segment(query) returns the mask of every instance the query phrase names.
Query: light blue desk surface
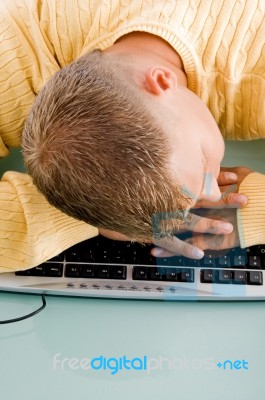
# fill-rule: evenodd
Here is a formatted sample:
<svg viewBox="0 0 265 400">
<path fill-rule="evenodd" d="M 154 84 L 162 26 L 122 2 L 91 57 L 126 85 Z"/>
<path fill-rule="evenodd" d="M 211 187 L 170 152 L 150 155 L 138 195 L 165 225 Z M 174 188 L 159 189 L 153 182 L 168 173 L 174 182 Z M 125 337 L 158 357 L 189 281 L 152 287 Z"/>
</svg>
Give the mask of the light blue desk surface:
<svg viewBox="0 0 265 400">
<path fill-rule="evenodd" d="M 90 299 L 46 296 L 47 305 L 45 310 L 30 319 L 9 325 L 0 325 L 0 398 L 5 400 L 58 399 L 77 399 L 154 400 L 171 399 L 192 400 L 197 399 L 210 400 L 264 400 L 265 361 L 265 302 L 169 302 Z M 262 159 L 265 149 L 265 141 L 243 143 L 229 143 L 224 165 L 247 165 L 265 173 Z M 14 318 L 31 312 L 41 306 L 41 297 L 37 295 L 26 295 L 7 293 L 0 293 L 0 320 Z M 86 369 L 85 359 L 102 356 L 108 358 L 125 356 L 129 359 L 147 357 L 149 370 L 122 370 L 112 375 L 110 369 L 102 370 Z M 217 367 L 218 361 L 223 364 L 225 360 L 241 360 L 240 369 L 231 368 L 231 364 L 226 363 L 226 369 Z M 1 160 L 0 167 L 5 168 Z M 244 369 L 241 361 L 245 360 Z M 239 153 L 235 148 L 240 148 Z"/>
</svg>

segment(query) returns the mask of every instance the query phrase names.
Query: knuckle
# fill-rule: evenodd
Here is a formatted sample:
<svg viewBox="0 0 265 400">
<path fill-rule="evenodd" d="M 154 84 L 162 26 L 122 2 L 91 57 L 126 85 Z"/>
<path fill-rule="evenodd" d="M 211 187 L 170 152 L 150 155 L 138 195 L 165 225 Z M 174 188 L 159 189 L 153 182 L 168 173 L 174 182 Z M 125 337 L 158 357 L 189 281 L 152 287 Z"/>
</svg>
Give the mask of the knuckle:
<svg viewBox="0 0 265 400">
<path fill-rule="evenodd" d="M 173 252 L 178 251 L 179 246 L 178 243 L 178 239 L 177 239 L 173 237 L 165 237 L 167 238 L 160 239 L 155 241 L 155 244 L 164 249 Z"/>
<path fill-rule="evenodd" d="M 188 255 L 189 255 L 191 246 L 191 243 L 190 243 L 186 241 L 187 242 L 181 242 L 179 248 L 180 246 L 180 253 L 185 256 Z"/>
<path fill-rule="evenodd" d="M 226 193 L 226 195 L 224 197 L 223 202 L 224 204 L 228 204 L 234 201 L 234 194 L 232 193 Z"/>
<path fill-rule="evenodd" d="M 207 227 L 208 229 L 206 230 L 211 231 L 216 231 L 216 230 L 218 227 L 219 221 L 212 219 L 207 219 Z"/>
<path fill-rule="evenodd" d="M 195 214 L 194 214 L 190 212 L 189 212 L 186 217 L 184 221 L 184 225 L 187 227 L 188 227 L 194 224 L 195 218 Z"/>
<path fill-rule="evenodd" d="M 233 201 L 233 193 L 228 192 L 224 192 L 222 195 L 220 202 L 220 203 L 225 205 L 226 204 L 231 203 L 229 202 Z"/>
</svg>

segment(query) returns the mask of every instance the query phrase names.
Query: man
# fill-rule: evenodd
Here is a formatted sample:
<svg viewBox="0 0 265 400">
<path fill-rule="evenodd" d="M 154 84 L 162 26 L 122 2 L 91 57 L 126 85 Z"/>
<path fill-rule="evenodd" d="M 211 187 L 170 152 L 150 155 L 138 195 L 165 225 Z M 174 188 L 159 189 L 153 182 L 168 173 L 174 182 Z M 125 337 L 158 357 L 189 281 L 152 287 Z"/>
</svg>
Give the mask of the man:
<svg viewBox="0 0 265 400">
<path fill-rule="evenodd" d="M 0 206 L 4 220 L 0 244 L 2 272 L 36 265 L 75 243 L 95 235 L 98 229 L 68 217 L 64 213 L 94 224 L 107 234 L 109 229 L 123 233 L 131 239 L 150 240 L 152 231 L 165 233 L 177 230 L 180 217 L 199 200 L 218 201 L 221 195 L 217 182 L 220 164 L 224 151 L 221 136 L 208 110 L 195 94 L 199 95 L 209 107 L 226 138 L 231 139 L 250 139 L 264 136 L 261 97 L 265 87 L 256 85 L 256 79 L 264 80 L 264 63 L 261 50 L 263 44 L 264 18 L 260 4 L 254 7 L 252 2 L 232 5 L 228 2 L 198 2 L 191 6 L 178 1 L 169 1 L 165 4 L 140 2 L 79 2 L 72 1 L 40 3 L 36 0 L 29 5 L 3 2 L 1 6 L 1 30 L 3 39 L 0 49 L 1 68 L 5 77 L 2 91 L 3 103 L 1 115 L 2 156 L 7 146 L 18 145 L 24 122 L 35 96 L 54 73 L 80 56 L 85 55 L 74 65 L 69 67 L 73 75 L 57 73 L 40 94 L 27 121 L 23 136 L 26 162 L 36 184 L 52 204 L 64 211 L 60 212 L 45 201 L 44 197 L 37 192 L 30 178 L 24 174 L 6 173 L 2 179 Z M 261 207 L 260 193 L 264 193 L 264 175 L 247 171 L 239 190 L 253 200 L 239 212 L 241 245 L 251 245 L 264 239 L 264 213 Z M 87 104 L 73 113 L 78 96 L 84 94 L 83 80 L 90 79 L 90 89 L 99 68 L 105 73 L 100 75 L 102 92 L 97 91 L 98 85 L 92 86 L 91 108 L 96 95 L 97 101 L 90 119 L 86 112 Z M 227 233 L 216 220 L 204 220 L 193 216 L 191 227 L 199 232 Z M 246 56 L 239 57 L 242 44 L 232 30 L 241 14 L 246 48 L 250 51 L 252 63 L 246 63 Z M 258 110 L 257 118 L 248 118 L 237 103 L 239 92 L 248 97 L 253 86 L 257 94 L 255 104 L 245 101 L 251 115 Z M 120 103 L 114 104 L 115 127 L 106 100 L 114 89 L 115 98 L 120 94 Z M 244 72 L 244 65 L 251 77 L 239 84 L 237 79 L 230 85 L 235 73 L 240 77 Z M 71 115 L 83 117 L 86 113 L 86 126 L 66 119 Z M 195 248 L 188 244 L 181 248 L 174 238 L 173 244 L 186 255 Z M 254 43 L 249 37 L 254 25 L 261 31 Z M 119 133 L 114 140 L 106 141 L 106 135 L 114 130 Z M 79 136 L 86 141 L 81 152 L 76 140 Z M 260 219 L 256 225 L 249 222 L 249 216 L 254 214 Z M 128 122 L 125 117 L 134 111 L 138 104 L 138 113 Z M 59 102 L 63 86 L 65 95 L 64 104 Z M 83 192 L 76 189 L 86 185 L 92 190 Z M 11 220 L 7 218 L 7 201 L 12 214 Z M 78 185 L 65 189 L 74 178 Z M 56 88 L 57 77 L 61 83 L 59 96 Z M 238 57 L 241 70 L 233 68 Z M 87 78 L 87 66 L 95 74 Z M 16 242 L 18 251 L 13 253 L 14 245 L 11 236 Z M 236 198 L 231 196 L 228 201 L 235 204 Z M 48 186 L 55 192 L 55 196 L 49 193 Z M 51 168 L 59 157 L 57 168 Z M 74 169 L 74 173 L 69 181 L 69 172 Z M 222 37 L 225 45 L 219 45 Z M 65 117 L 62 125 L 60 115 Z M 134 143 L 127 140 L 133 136 Z M 217 80 L 223 74 L 225 79 Z M 94 49 L 102 50 L 90 53 Z"/>
</svg>

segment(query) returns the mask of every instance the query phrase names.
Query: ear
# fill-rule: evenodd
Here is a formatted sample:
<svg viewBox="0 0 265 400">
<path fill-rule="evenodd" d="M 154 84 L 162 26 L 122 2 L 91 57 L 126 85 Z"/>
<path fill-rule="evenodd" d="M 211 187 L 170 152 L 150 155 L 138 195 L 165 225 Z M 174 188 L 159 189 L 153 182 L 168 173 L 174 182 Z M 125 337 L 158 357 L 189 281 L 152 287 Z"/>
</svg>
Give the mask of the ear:
<svg viewBox="0 0 265 400">
<path fill-rule="evenodd" d="M 145 72 L 146 88 L 149 92 L 155 95 L 159 95 L 163 94 L 166 90 L 171 89 L 176 89 L 177 85 L 177 77 L 175 73 L 173 71 L 166 67 L 162 66 L 155 66 L 148 68 Z"/>
</svg>

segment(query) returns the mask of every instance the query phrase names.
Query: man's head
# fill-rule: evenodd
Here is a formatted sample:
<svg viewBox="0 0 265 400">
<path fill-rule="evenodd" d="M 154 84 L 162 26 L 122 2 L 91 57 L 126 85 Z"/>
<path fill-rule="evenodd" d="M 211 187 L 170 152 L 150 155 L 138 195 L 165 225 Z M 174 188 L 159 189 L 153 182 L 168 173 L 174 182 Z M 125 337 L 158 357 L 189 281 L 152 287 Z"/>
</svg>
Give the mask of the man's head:
<svg viewBox="0 0 265 400">
<path fill-rule="evenodd" d="M 175 73 L 164 66 L 141 65 L 134 57 L 118 56 L 95 51 L 81 58 L 57 73 L 45 86 L 38 96 L 25 125 L 22 143 L 26 166 L 36 185 L 50 203 L 69 215 L 103 229 L 119 232 L 134 240 L 150 241 L 154 235 L 156 216 L 189 208 L 203 192 L 213 200 L 221 196 L 216 184 L 221 157 L 218 149 L 218 159 L 213 154 L 214 144 L 220 145 L 220 134 L 210 116 L 204 118 L 207 108 L 186 88 L 178 84 Z M 160 228 L 164 232 L 173 232 L 180 222 L 173 218 L 167 218 Z M 209 174 L 208 188 L 203 189 L 206 174 Z"/>
</svg>

